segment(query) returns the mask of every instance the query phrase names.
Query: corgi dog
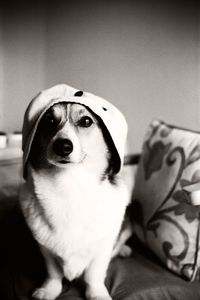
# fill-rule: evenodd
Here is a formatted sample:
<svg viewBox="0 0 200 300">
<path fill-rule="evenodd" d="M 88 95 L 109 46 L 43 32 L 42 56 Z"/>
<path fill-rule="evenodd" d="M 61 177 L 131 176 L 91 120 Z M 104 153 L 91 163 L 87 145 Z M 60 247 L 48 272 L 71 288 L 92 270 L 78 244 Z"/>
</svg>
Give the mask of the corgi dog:
<svg viewBox="0 0 200 300">
<path fill-rule="evenodd" d="M 78 277 L 83 276 L 86 286 L 86 299 L 91 300 L 112 300 L 104 283 L 108 266 L 112 256 L 117 254 L 116 248 L 117 240 L 123 222 L 125 211 L 129 201 L 129 197 L 126 186 L 115 171 L 115 150 L 109 135 L 101 119 L 88 108 L 82 104 L 65 102 L 60 102 L 51 106 L 43 115 L 40 120 L 32 142 L 26 169 L 26 179 L 21 189 L 20 200 L 23 213 L 34 237 L 38 242 L 45 259 L 48 275 L 44 283 L 33 292 L 33 297 L 39 299 L 53 300 L 61 293 L 63 276 L 70 281 Z"/>
</svg>

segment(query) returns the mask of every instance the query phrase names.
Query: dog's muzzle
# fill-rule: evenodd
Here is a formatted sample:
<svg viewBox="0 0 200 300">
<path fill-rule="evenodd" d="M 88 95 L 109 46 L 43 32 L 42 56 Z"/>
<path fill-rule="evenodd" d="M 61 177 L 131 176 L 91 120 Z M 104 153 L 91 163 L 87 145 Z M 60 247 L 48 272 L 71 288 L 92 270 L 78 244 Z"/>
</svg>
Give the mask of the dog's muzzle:
<svg viewBox="0 0 200 300">
<path fill-rule="evenodd" d="M 73 146 L 72 142 L 69 139 L 59 138 L 57 139 L 56 139 L 53 145 L 53 151 L 54 151 L 56 155 L 63 157 L 67 157 L 73 150 Z"/>
</svg>

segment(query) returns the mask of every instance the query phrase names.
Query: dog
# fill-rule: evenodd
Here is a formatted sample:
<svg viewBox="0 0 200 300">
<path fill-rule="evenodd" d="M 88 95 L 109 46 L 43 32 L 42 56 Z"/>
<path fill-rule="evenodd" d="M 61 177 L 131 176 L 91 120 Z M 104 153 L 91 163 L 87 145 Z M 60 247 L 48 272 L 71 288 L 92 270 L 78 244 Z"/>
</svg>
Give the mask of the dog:
<svg viewBox="0 0 200 300">
<path fill-rule="evenodd" d="M 61 293 L 63 276 L 70 281 L 81 276 L 83 277 L 86 285 L 86 299 L 91 300 L 112 300 L 104 283 L 108 266 L 111 258 L 119 253 L 121 248 L 130 233 L 119 235 L 123 222 L 125 211 L 129 201 L 129 196 L 126 186 L 116 172 L 116 165 L 117 153 L 109 133 L 101 119 L 87 106 L 78 103 L 59 101 L 48 108 L 40 119 L 32 140 L 26 165 L 26 180 L 21 189 L 20 198 L 21 207 L 26 220 L 44 256 L 48 275 L 44 283 L 33 292 L 33 298 L 53 300 Z"/>
</svg>

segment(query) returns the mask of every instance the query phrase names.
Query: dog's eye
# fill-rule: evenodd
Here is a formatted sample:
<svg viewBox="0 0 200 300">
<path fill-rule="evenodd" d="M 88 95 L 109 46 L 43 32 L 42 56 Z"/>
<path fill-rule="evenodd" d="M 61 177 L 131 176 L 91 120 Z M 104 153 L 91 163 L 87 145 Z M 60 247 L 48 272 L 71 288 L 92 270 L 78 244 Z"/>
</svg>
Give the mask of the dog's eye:
<svg viewBox="0 0 200 300">
<path fill-rule="evenodd" d="M 50 114 L 46 114 L 44 117 L 44 119 L 45 123 L 49 125 L 49 126 L 53 126 L 57 125 L 58 121 L 59 120 L 57 120 Z"/>
<path fill-rule="evenodd" d="M 81 118 L 78 122 L 78 126 L 83 127 L 89 127 L 93 124 L 93 120 L 89 117 L 87 116 L 85 116 Z"/>
</svg>

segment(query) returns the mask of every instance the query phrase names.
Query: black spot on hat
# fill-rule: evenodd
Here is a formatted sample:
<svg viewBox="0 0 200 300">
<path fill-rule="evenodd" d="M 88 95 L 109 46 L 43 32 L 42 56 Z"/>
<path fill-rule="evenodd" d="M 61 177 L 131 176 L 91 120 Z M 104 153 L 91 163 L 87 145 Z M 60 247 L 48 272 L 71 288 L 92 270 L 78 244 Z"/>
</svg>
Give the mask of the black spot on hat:
<svg viewBox="0 0 200 300">
<path fill-rule="evenodd" d="M 104 111 L 107 111 L 107 109 L 108 108 L 102 107 Z"/>
<path fill-rule="evenodd" d="M 74 94 L 74 96 L 81 97 L 83 95 L 83 91 L 80 90 L 78 91 Z"/>
</svg>

